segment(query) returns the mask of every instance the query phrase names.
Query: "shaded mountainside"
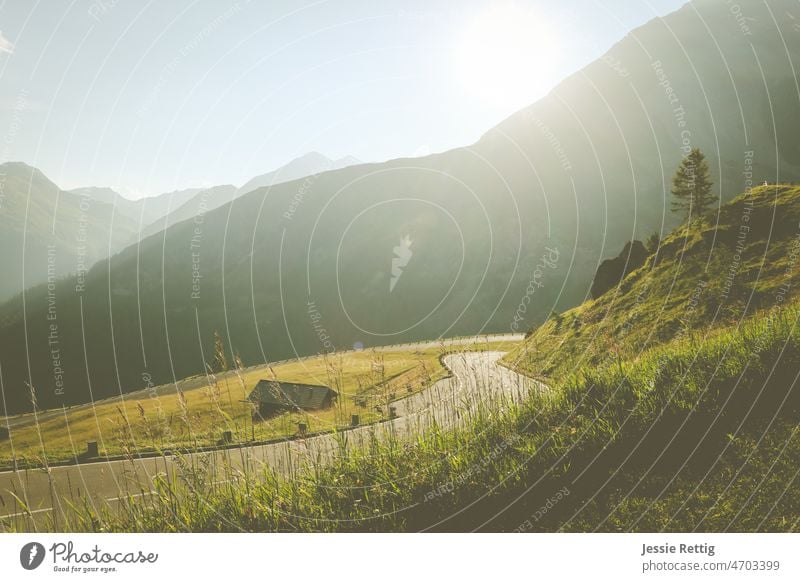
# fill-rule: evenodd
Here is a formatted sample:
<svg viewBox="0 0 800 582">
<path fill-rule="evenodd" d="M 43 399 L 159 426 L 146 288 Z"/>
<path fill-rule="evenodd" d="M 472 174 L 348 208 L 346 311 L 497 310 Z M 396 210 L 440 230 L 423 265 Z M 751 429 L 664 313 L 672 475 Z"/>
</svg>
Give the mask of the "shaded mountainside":
<svg viewBox="0 0 800 582">
<path fill-rule="evenodd" d="M 21 162 L 8 162 L 0 165 L 0 248 L 4 249 L 0 262 L 4 275 L 0 280 L 0 300 L 6 300 L 28 288 L 72 274 L 84 273 L 100 260 L 108 257 L 137 241 L 140 228 L 169 211 L 170 205 L 182 203 L 199 192 L 195 189 L 182 190 L 134 201 L 128 200 L 110 188 L 87 187 L 66 191 L 61 189 L 39 170 Z"/>
<path fill-rule="evenodd" d="M 30 372 L 42 406 L 87 400 L 90 380 L 94 398 L 142 387 L 143 376 L 159 383 L 199 372 L 209 357 L 214 329 L 249 363 L 348 347 L 357 342 L 371 345 L 486 331 L 507 331 L 519 320 L 521 329 L 536 326 L 551 312 L 582 303 L 601 260 L 615 256 L 626 242 L 669 230 L 678 220 L 668 212 L 669 182 L 686 142 L 705 151 L 722 201 L 746 189 L 746 179 L 778 181 L 800 179 L 793 152 L 798 151 L 800 117 L 791 61 L 800 62 L 800 36 L 791 33 L 790 13 L 800 19 L 800 8 L 788 1 L 742 4 L 752 32 L 744 36 L 725 3 L 700 0 L 634 31 L 602 58 L 557 86 L 550 95 L 491 130 L 475 145 L 423 158 L 354 166 L 256 190 L 204 215 L 201 223 L 181 222 L 97 265 L 88 276 L 84 292 L 76 293 L 74 281 L 65 281 L 55 290 L 60 355 L 65 381 L 63 394 L 55 394 L 47 314 L 53 303 L 46 289 L 33 289 L 26 295 L 27 347 L 19 302 L 0 308 L 0 356 L 9 411 L 28 407 L 26 381 Z M 540 270 L 541 258 L 555 250 L 559 261 Z"/>
<path fill-rule="evenodd" d="M 98 260 L 127 246 L 134 237 L 138 226 L 135 220 L 119 213 L 113 214 L 113 206 L 83 195 L 62 191 L 40 171 L 23 163 L 10 162 L 0 165 L 0 241 L 2 273 L 0 280 L 0 298 L 7 299 L 25 288 L 80 271 L 86 271 Z"/>
<path fill-rule="evenodd" d="M 441 159 L 399 161 L 373 168 L 354 167 L 323 174 L 305 190 L 303 180 L 244 195 L 225 207 L 206 214 L 200 224 L 187 220 L 128 248 L 92 269 L 82 292 L 76 292 L 74 279 L 63 280 L 51 296 L 46 288 L 31 289 L 26 296 L 27 322 L 19 300 L 0 307 L 0 336 L 3 376 L 7 402 L 25 407 L 27 393 L 12 386 L 25 385 L 26 342 L 12 340 L 26 336 L 40 406 L 57 404 L 51 362 L 50 325 L 57 325 L 59 357 L 65 380 L 64 399 L 87 399 L 84 343 L 94 398 L 141 386 L 145 372 L 158 384 L 199 372 L 214 352 L 207 342 L 218 329 L 229 347 L 249 363 L 311 353 L 349 347 L 359 340 L 372 344 L 471 333 L 482 328 L 508 330 L 521 295 L 510 292 L 511 274 L 534 268 L 522 255 L 531 256 L 549 239 L 524 240 L 511 197 L 495 195 L 503 183 L 472 162 L 476 154 L 463 149 L 445 156 L 463 167 L 478 167 L 469 183 L 482 184 L 480 198 L 435 169 Z M 396 250 L 405 235 L 411 238 L 411 255 L 390 291 Z M 555 278 L 566 266 L 566 259 L 547 273 Z M 55 303 L 56 322 L 47 319 L 48 308 Z M 326 196 L 327 191 L 340 192 L 334 199 Z M 492 235 L 489 225 L 504 236 Z"/>
</svg>

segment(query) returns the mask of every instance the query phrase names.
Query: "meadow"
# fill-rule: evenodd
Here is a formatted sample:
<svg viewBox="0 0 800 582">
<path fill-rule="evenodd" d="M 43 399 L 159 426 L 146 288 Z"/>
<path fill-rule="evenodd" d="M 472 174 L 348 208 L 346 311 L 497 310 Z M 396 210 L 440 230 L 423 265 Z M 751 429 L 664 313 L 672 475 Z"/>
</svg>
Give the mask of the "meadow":
<svg viewBox="0 0 800 582">
<path fill-rule="evenodd" d="M 299 424 L 304 424 L 308 435 L 344 428 L 352 424 L 352 415 L 358 415 L 361 425 L 387 419 L 391 402 L 416 393 L 447 375 L 440 357 L 454 351 L 509 350 L 513 342 L 479 341 L 464 346 L 453 347 L 445 344 L 415 348 L 368 350 L 324 355 L 275 364 L 233 369 L 184 379 L 172 384 L 156 386 L 107 400 L 55 411 L 44 411 L 3 419 L 11 425 L 11 438 L 0 443 L 0 466 L 35 467 L 62 461 L 86 460 L 86 442 L 96 441 L 101 456 L 124 456 L 157 453 L 177 448 L 185 450 L 216 446 L 226 431 L 231 431 L 232 443 L 243 444 L 297 436 Z M 318 411 L 287 412 L 268 419 L 253 419 L 253 406 L 245 399 L 261 378 L 329 386 L 340 394 L 333 407 Z"/>
</svg>

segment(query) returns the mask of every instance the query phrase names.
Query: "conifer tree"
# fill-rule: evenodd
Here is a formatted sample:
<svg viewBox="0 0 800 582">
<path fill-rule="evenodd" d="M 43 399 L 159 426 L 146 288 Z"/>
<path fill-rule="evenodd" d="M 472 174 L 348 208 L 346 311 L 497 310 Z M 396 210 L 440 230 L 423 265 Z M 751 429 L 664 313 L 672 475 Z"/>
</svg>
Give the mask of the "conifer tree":
<svg viewBox="0 0 800 582">
<path fill-rule="evenodd" d="M 671 207 L 674 212 L 685 212 L 687 220 L 695 217 L 704 218 L 716 198 L 711 192 L 712 184 L 708 165 L 702 152 L 695 148 L 682 161 L 673 177 L 672 194 L 674 198 Z"/>
</svg>

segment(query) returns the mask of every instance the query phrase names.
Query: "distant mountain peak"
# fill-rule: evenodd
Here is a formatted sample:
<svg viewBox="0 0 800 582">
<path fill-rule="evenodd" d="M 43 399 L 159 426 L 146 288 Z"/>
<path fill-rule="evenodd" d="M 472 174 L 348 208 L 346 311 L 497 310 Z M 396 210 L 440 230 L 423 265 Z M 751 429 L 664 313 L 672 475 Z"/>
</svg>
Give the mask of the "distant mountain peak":
<svg viewBox="0 0 800 582">
<path fill-rule="evenodd" d="M 294 180 L 327 171 L 335 170 L 362 163 L 358 159 L 352 156 L 347 156 L 334 160 L 317 151 L 312 151 L 294 159 L 283 166 L 271 172 L 257 176 L 242 186 L 239 191 L 243 194 L 256 189 Z"/>
<path fill-rule="evenodd" d="M 313 160 L 317 159 L 321 160 L 332 161 L 329 157 L 317 151 L 311 151 L 296 158 L 291 161 L 309 160 Z"/>
<path fill-rule="evenodd" d="M 29 190 L 40 194 L 56 192 L 60 190 L 56 184 L 51 180 L 39 169 L 24 162 L 18 161 L 11 161 L 0 164 L 0 173 L 10 178 L 24 181 L 30 184 Z"/>
<path fill-rule="evenodd" d="M 25 168 L 34 168 L 27 163 L 20 161 L 8 161 L 1 164 L 0 163 L 0 167 L 5 168 L 14 168 L 18 167 Z"/>
</svg>

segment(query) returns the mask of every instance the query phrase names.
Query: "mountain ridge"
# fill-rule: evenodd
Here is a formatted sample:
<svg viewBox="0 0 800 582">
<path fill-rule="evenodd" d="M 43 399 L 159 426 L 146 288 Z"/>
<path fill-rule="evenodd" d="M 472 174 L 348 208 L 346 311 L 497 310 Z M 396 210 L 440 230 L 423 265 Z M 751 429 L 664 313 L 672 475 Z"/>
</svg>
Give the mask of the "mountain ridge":
<svg viewBox="0 0 800 582">
<path fill-rule="evenodd" d="M 293 160 L 277 169 L 255 177 L 240 187 L 229 185 L 221 185 L 201 190 L 166 215 L 160 217 L 142 229 L 142 238 L 156 233 L 171 225 L 190 219 L 220 207 L 240 196 L 254 190 L 284 182 L 307 178 L 322 171 L 338 169 L 361 163 L 355 157 L 347 156 L 337 160 L 333 160 L 317 152 L 311 152 Z"/>
<path fill-rule="evenodd" d="M 0 246 L 4 251 L 4 275 L 0 281 L 0 298 L 7 299 L 22 292 L 25 288 L 81 271 L 85 272 L 100 258 L 126 247 L 137 227 L 129 217 L 114 213 L 112 206 L 61 189 L 40 170 L 22 162 L 8 162 L 0 165 L 2 180 L 2 197 L 0 201 Z"/>
</svg>

